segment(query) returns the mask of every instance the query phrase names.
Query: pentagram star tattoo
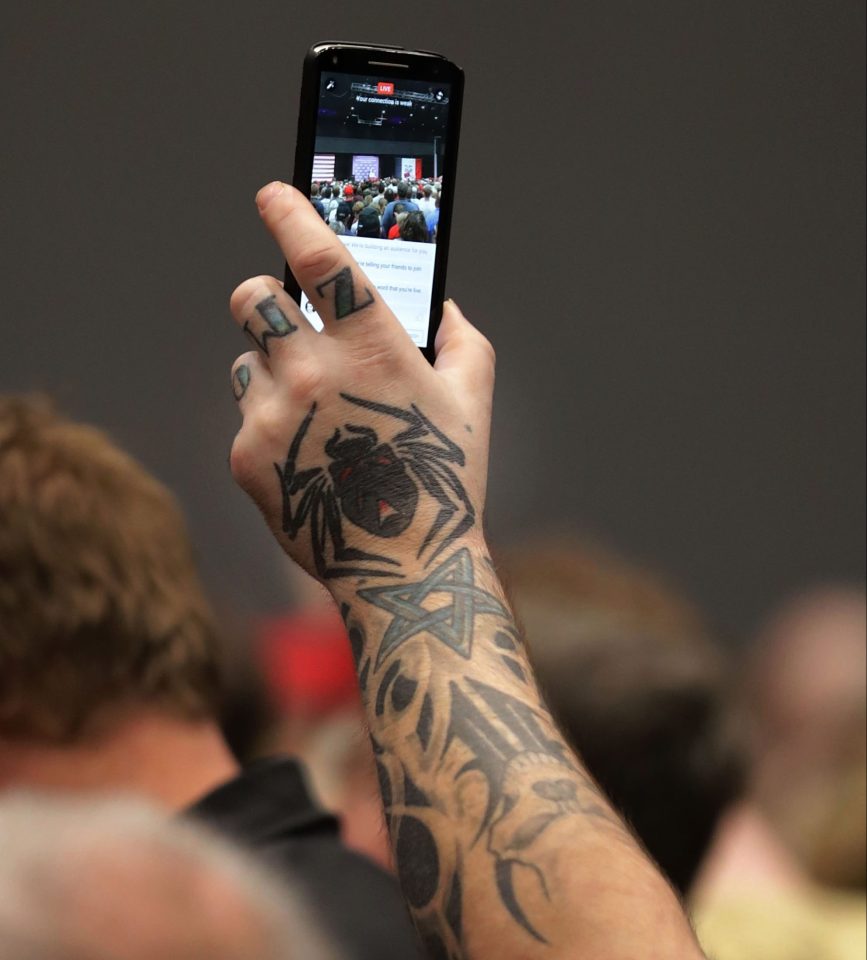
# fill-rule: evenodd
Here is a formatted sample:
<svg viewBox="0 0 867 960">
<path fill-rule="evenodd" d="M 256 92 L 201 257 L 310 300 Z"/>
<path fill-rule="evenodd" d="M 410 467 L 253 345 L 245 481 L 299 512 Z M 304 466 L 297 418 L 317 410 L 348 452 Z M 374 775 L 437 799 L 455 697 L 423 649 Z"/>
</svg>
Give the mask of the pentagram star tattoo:
<svg viewBox="0 0 867 960">
<path fill-rule="evenodd" d="M 487 614 L 508 617 L 510 613 L 498 599 L 475 585 L 472 560 L 468 548 L 462 548 L 435 569 L 423 580 L 418 583 L 366 588 L 358 590 L 358 596 L 367 602 L 395 615 L 384 634 L 377 656 L 375 666 L 377 670 L 387 656 L 411 638 L 423 633 L 431 634 L 452 650 L 466 659 L 470 658 L 475 619 L 476 615 Z M 429 609 L 423 603 L 433 597 L 450 597 L 452 602 Z"/>
</svg>

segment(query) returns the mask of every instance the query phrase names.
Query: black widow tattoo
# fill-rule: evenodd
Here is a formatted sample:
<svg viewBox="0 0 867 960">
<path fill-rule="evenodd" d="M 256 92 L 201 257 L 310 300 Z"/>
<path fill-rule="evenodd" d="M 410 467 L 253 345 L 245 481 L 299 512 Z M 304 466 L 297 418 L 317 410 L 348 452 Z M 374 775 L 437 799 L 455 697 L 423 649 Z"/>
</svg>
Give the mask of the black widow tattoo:
<svg viewBox="0 0 867 960">
<path fill-rule="evenodd" d="M 388 540 L 403 533 L 414 519 L 421 489 L 438 503 L 438 510 L 416 554 L 420 558 L 433 547 L 425 563 L 433 561 L 450 541 L 466 532 L 475 523 L 475 511 L 452 465 L 465 466 L 464 451 L 433 425 L 414 404 L 407 410 L 340 393 L 344 400 L 361 408 L 390 416 L 407 425 L 388 442 L 383 442 L 371 427 L 345 423 L 343 430 L 337 427 L 323 448 L 330 461 L 327 467 L 298 468 L 301 447 L 317 409 L 315 402 L 293 438 L 285 463 L 275 465 L 283 497 L 283 530 L 293 541 L 309 519 L 314 563 L 319 577 L 326 579 L 348 576 L 397 577 L 398 560 L 365 551 L 346 545 L 344 520 L 376 537 Z"/>
</svg>

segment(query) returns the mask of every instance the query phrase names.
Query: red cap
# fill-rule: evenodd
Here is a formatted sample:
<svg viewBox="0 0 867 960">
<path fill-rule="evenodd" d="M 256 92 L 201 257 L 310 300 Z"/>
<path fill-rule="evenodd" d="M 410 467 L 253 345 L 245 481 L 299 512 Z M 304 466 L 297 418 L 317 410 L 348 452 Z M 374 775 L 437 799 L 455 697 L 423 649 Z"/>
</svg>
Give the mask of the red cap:
<svg viewBox="0 0 867 960">
<path fill-rule="evenodd" d="M 348 196 L 352 196 L 355 192 L 355 187 L 351 184 L 347 184 L 344 188 L 344 195 Z"/>
<path fill-rule="evenodd" d="M 268 689 L 278 706 L 288 714 L 322 715 L 358 700 L 359 695 L 352 654 L 343 621 L 336 609 L 308 610 L 292 615 L 271 619 L 261 624 L 258 633 L 258 650 Z"/>
</svg>

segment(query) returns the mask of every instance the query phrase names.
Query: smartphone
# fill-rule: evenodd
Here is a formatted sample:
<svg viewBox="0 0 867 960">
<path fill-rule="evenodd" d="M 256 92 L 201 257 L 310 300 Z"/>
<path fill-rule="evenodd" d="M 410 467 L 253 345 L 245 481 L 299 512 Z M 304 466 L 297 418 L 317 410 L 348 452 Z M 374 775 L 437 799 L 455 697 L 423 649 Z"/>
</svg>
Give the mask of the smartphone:
<svg viewBox="0 0 867 960">
<path fill-rule="evenodd" d="M 461 69 L 440 54 L 397 47 L 323 41 L 311 47 L 304 62 L 293 185 L 310 197 L 318 212 L 349 249 L 424 355 L 432 362 L 434 341 L 442 310 L 453 204 L 464 77 Z M 287 267 L 285 285 L 316 329 L 323 327 L 318 313 Z"/>
</svg>

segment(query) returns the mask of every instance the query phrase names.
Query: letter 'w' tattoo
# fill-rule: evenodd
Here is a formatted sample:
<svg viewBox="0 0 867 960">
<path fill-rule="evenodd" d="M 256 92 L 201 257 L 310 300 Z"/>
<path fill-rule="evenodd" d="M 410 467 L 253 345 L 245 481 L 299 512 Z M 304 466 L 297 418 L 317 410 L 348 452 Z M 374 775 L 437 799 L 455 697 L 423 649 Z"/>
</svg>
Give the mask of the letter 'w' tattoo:
<svg viewBox="0 0 867 960">
<path fill-rule="evenodd" d="M 468 908 L 482 901 L 501 904 L 504 919 L 520 925 L 529 944 L 547 944 L 544 921 L 552 912 L 560 845 L 545 834 L 573 818 L 588 818 L 621 840 L 629 836 L 574 759 L 531 680 L 521 642 L 505 602 L 483 585 L 497 582 L 482 563 L 479 577 L 470 550 L 461 546 L 419 581 L 361 587 L 356 594 L 361 607 L 342 607 L 366 705 L 378 776 L 402 888 L 429 956 L 457 960 L 463 958 L 463 925 Z M 355 613 L 364 612 L 367 636 Z"/>
</svg>

